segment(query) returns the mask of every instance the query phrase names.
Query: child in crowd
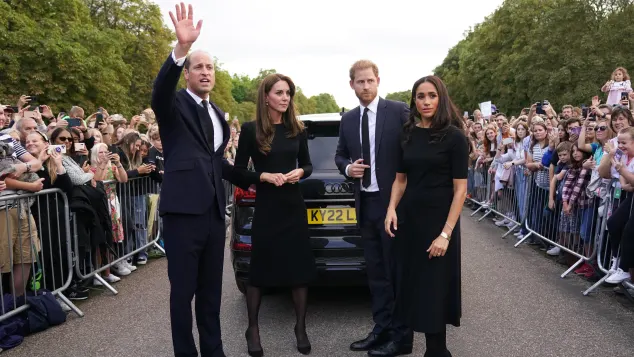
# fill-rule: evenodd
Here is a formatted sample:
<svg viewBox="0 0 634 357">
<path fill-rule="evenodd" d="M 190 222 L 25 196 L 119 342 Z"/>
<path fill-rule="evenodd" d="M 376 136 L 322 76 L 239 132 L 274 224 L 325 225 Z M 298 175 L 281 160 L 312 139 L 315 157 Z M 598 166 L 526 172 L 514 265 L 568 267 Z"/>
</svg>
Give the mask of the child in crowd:
<svg viewBox="0 0 634 357">
<path fill-rule="evenodd" d="M 547 209 L 548 214 L 552 215 L 553 221 L 552 227 L 555 228 L 559 226 L 558 223 L 559 213 L 561 209 L 563 198 L 563 184 L 567 178 L 567 174 L 570 168 L 572 148 L 573 144 L 567 141 L 559 144 L 556 149 L 559 157 L 559 162 L 555 170 L 555 174 L 550 183 L 549 197 L 549 201 Z M 561 251 L 559 247 L 554 247 L 547 251 L 547 254 L 553 256 L 558 256 Z M 548 234 L 552 230 L 556 232 L 556 230 L 546 226 L 546 237 L 555 237 L 555 234 Z M 561 236 L 559 240 L 561 244 L 562 242 Z"/>
<path fill-rule="evenodd" d="M 611 105 L 615 105 L 621 103 L 621 93 L 625 92 L 629 93 L 632 92 L 632 89 L 629 75 L 626 69 L 622 67 L 617 67 L 612 74 L 611 80 L 607 81 L 601 89 L 602 92 L 608 93 L 606 104 Z"/>
</svg>

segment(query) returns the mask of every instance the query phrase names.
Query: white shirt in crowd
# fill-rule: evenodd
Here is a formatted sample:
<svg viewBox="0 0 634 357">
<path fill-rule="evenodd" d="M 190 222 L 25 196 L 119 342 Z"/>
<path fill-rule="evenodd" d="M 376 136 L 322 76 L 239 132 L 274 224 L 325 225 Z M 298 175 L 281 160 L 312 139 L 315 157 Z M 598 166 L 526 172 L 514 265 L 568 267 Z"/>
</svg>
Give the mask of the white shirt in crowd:
<svg viewBox="0 0 634 357">
<path fill-rule="evenodd" d="M 368 123 L 370 147 L 371 175 L 371 184 L 366 189 L 361 184 L 361 190 L 367 192 L 378 192 L 379 188 L 376 176 L 375 147 L 376 120 L 379 98 L 378 94 L 373 101 L 367 106 L 368 110 Z M 362 123 L 363 113 L 366 107 L 360 104 L 359 136 L 361 140 L 363 146 Z M 348 172 L 350 165 L 346 166 L 346 174 L 349 176 Z"/>
<path fill-rule="evenodd" d="M 214 151 L 217 151 L 221 145 L 223 141 L 223 136 L 222 125 L 215 110 L 214 110 L 210 104 L 208 104 L 207 110 L 212 120 L 214 131 Z M 198 105 L 202 106 L 203 97 L 201 98 L 192 92 L 187 88 L 187 93 L 195 100 Z M 177 59 L 176 60 L 174 50 L 172 53 L 172 58 L 177 66 L 183 66 L 186 58 L 184 57 Z M 209 97 L 206 98 L 206 100 L 209 101 Z"/>
</svg>

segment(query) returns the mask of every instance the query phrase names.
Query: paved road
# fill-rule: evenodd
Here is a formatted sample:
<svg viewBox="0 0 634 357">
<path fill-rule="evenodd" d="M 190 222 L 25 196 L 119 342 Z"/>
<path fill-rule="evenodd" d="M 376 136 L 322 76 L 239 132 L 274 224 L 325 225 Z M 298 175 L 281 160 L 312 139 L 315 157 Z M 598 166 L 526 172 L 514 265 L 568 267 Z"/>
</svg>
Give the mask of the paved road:
<svg viewBox="0 0 634 357">
<path fill-rule="evenodd" d="M 596 356 L 625 357 L 634 355 L 634 312 L 610 293 L 602 292 L 589 297 L 582 296 L 581 291 L 588 284 L 576 278 L 559 279 L 562 268 L 528 247 L 513 248 L 511 238 L 507 241 L 500 239 L 500 231 L 488 222 L 477 223 L 465 213 L 463 220 L 463 327 L 449 329 L 449 346 L 454 356 L 475 357 L 493 356 L 498 357 Z M 91 298 L 80 306 L 87 315 L 83 318 L 70 317 L 64 325 L 27 338 L 21 346 L 2 355 L 8 357 L 90 356 L 161 357 L 172 356 L 169 328 L 168 299 L 168 284 L 165 259 L 152 262 L 118 284 L 119 296 L 96 290 Z M 366 355 L 347 351 L 349 343 L 367 332 L 370 327 L 370 303 L 366 289 L 320 289 L 312 291 L 309 316 L 309 332 L 313 345 L 313 356 L 341 357 Z M 300 355 L 294 350 L 293 311 L 289 294 L 279 293 L 265 297 L 260 315 L 262 336 L 266 356 L 283 357 Z M 223 338 L 227 356 L 246 356 L 244 337 L 246 318 L 244 297 L 235 288 L 230 263 L 226 259 L 222 316 Z M 422 356 L 424 352 L 424 336 L 417 335 L 414 356 Z"/>
</svg>

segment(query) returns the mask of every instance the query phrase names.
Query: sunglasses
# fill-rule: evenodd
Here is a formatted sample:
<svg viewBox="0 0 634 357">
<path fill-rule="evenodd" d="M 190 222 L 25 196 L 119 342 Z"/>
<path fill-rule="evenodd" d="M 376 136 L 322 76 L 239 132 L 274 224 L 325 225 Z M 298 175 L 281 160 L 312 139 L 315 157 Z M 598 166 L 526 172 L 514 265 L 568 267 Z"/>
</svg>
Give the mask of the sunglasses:
<svg viewBox="0 0 634 357">
<path fill-rule="evenodd" d="M 71 137 L 58 137 L 57 139 L 60 141 L 64 142 L 68 141 L 69 142 L 73 141 L 73 138 Z"/>
<path fill-rule="evenodd" d="M 597 131 L 605 131 L 607 130 L 607 126 L 597 126 L 599 127 L 595 127 L 594 130 Z"/>
</svg>

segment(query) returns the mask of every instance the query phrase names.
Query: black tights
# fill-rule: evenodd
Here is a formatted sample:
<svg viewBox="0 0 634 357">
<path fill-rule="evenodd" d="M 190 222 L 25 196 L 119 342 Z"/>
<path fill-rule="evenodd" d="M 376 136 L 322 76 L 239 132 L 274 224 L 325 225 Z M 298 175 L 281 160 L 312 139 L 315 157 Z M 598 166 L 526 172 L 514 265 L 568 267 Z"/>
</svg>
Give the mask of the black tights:
<svg viewBox="0 0 634 357">
<path fill-rule="evenodd" d="M 256 350 L 261 349 L 261 345 L 259 333 L 258 317 L 261 303 L 262 293 L 260 288 L 248 285 L 246 294 L 248 315 L 248 324 L 247 337 L 249 350 Z M 296 323 L 295 330 L 298 346 L 305 346 L 310 344 L 306 331 L 306 323 L 305 323 L 307 307 L 307 297 L 308 287 L 296 287 L 292 288 L 292 295 L 296 317 Z"/>
<path fill-rule="evenodd" d="M 426 351 L 423 357 L 451 357 L 452 355 L 448 350 L 446 344 L 446 330 L 438 333 L 425 333 L 426 343 Z"/>
</svg>

